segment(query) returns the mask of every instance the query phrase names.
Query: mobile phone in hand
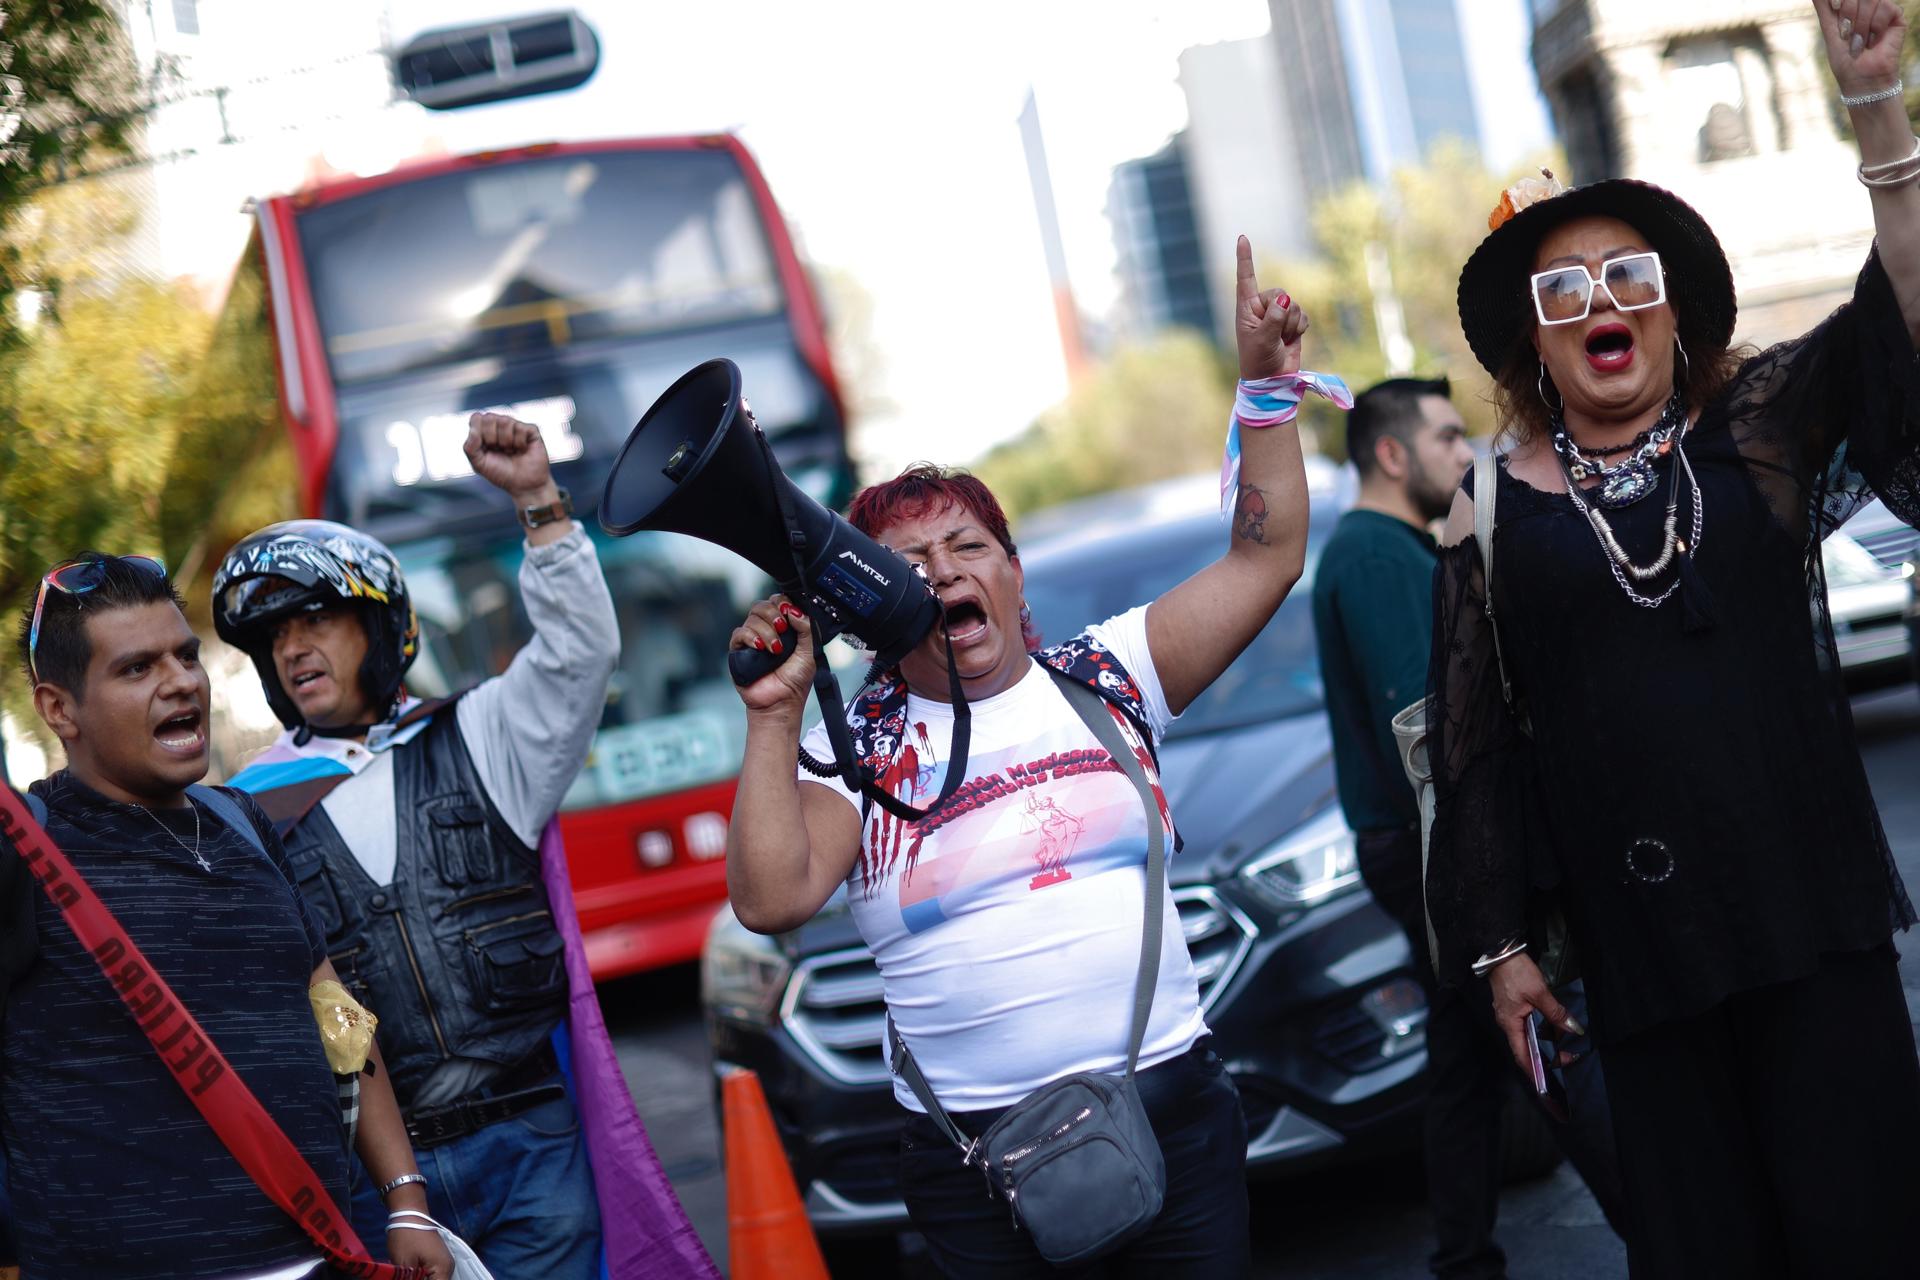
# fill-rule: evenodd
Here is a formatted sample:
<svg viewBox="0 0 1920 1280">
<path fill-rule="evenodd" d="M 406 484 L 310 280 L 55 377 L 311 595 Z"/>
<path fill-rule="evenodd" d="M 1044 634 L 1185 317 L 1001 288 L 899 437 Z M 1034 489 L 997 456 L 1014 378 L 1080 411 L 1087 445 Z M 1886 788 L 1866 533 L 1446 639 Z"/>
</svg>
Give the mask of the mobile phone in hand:
<svg viewBox="0 0 1920 1280">
<path fill-rule="evenodd" d="M 1529 1081 L 1540 1104 L 1550 1117 L 1564 1124 L 1570 1120 L 1570 1106 L 1561 1074 L 1559 1048 L 1551 1042 L 1542 1043 L 1542 1033 L 1547 1027 L 1540 1014 L 1536 1012 L 1529 1015 L 1526 1039 L 1528 1052 Z"/>
</svg>

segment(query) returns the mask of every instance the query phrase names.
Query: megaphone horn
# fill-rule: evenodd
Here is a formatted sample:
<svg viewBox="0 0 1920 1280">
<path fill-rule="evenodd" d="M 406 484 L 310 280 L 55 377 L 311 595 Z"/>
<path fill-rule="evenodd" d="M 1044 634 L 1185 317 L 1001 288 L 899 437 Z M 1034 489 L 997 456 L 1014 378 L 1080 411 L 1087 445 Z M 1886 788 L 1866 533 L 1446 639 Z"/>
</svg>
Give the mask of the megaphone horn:
<svg viewBox="0 0 1920 1280">
<path fill-rule="evenodd" d="M 780 469 L 743 397 L 740 369 L 722 357 L 702 363 L 677 379 L 652 405 L 630 433 L 607 478 L 598 513 L 601 529 L 617 537 L 648 529 L 685 534 L 730 550 L 766 572 L 787 596 L 810 607 L 823 642 L 842 631 L 853 633 L 887 665 L 897 664 L 937 623 L 942 613 L 935 593 L 910 565 L 797 488 Z M 734 682 L 744 686 L 773 670 L 797 645 L 782 653 L 737 649 L 728 656 Z"/>
</svg>

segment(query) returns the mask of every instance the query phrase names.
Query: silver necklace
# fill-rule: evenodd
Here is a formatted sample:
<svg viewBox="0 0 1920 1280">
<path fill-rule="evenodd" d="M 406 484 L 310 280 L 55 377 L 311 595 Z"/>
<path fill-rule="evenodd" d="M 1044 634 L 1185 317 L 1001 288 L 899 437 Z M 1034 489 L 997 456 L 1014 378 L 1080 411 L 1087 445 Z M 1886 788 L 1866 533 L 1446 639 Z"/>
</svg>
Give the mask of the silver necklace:
<svg viewBox="0 0 1920 1280">
<path fill-rule="evenodd" d="M 1603 513 L 1589 504 L 1563 456 L 1561 460 L 1567 479 L 1569 496 L 1595 532 L 1613 576 L 1631 601 L 1641 607 L 1656 608 L 1673 595 L 1681 583 L 1678 576 L 1657 596 L 1647 596 L 1636 589 L 1634 582 L 1646 582 L 1670 568 L 1676 556 L 1696 555 L 1703 531 L 1703 510 L 1699 484 L 1684 450 L 1684 426 L 1672 436 L 1672 450 L 1676 459 L 1672 490 L 1666 510 L 1662 551 L 1653 563 L 1646 566 L 1636 565 L 1620 545 Z M 1680 474 L 1683 469 L 1688 479 L 1692 504 L 1690 536 L 1685 542 L 1676 537 Z"/>
<path fill-rule="evenodd" d="M 1658 422 L 1634 444 L 1628 457 L 1610 466 L 1598 457 L 1591 457 L 1576 444 L 1560 415 L 1554 413 L 1551 425 L 1551 439 L 1554 448 L 1575 481 L 1597 478 L 1602 482 L 1593 492 L 1594 503 L 1608 509 L 1618 509 L 1634 504 L 1653 492 L 1659 483 L 1654 468 L 1655 459 L 1671 450 L 1669 442 L 1685 429 L 1686 421 L 1684 407 L 1677 392 L 1666 406 Z"/>
<path fill-rule="evenodd" d="M 201 836 L 201 826 L 198 807 L 189 800 L 189 808 L 193 812 L 195 827 L 195 838 L 191 847 L 160 820 L 158 816 L 144 806 L 139 807 L 178 845 L 192 856 L 202 869 L 211 872 L 212 866 L 200 852 Z"/>
</svg>

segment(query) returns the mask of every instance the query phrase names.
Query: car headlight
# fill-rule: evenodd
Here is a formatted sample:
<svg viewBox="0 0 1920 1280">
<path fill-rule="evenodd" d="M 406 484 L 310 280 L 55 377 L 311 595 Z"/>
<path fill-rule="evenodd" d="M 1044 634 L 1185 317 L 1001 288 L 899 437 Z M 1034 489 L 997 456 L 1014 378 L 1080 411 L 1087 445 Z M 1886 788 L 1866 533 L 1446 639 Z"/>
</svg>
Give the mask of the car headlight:
<svg viewBox="0 0 1920 1280">
<path fill-rule="evenodd" d="M 1355 841 L 1338 806 L 1329 807 L 1244 865 L 1240 872 L 1243 884 L 1264 902 L 1282 911 L 1318 904 L 1354 890 L 1360 883 Z"/>
<path fill-rule="evenodd" d="M 770 1019 L 786 987 L 793 967 L 771 938 L 753 933 L 738 923 L 729 907 L 722 907 L 710 929 L 701 957 L 701 989 L 703 1005 L 716 1013 L 759 1023 Z"/>
</svg>

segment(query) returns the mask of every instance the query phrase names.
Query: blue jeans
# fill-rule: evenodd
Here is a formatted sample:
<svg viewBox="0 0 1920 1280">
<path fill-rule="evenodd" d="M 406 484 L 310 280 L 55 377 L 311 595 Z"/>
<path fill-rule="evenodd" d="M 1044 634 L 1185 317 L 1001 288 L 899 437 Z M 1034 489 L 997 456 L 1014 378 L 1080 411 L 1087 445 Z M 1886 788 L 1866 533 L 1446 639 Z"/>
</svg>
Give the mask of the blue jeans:
<svg viewBox="0 0 1920 1280">
<path fill-rule="evenodd" d="M 926 1115 L 910 1112 L 901 1137 L 900 1178 L 909 1215 L 941 1273 L 956 1280 L 1017 1280 L 1022 1277 L 1124 1278 L 1142 1280 L 1241 1280 L 1251 1273 L 1248 1197 L 1245 1170 L 1247 1131 L 1237 1089 L 1203 1036 L 1187 1053 L 1138 1072 L 1136 1082 L 1166 1163 L 1167 1188 L 1162 1210 L 1149 1229 L 1113 1255 L 1082 1267 L 1056 1269 L 1042 1259 L 1026 1233 L 1014 1227 L 1005 1201 L 988 1195 L 983 1174 L 960 1163 L 957 1150 Z M 954 1114 L 963 1133 L 982 1133 L 1003 1110 Z"/>
<path fill-rule="evenodd" d="M 433 1217 L 468 1243 L 496 1277 L 539 1277 L 543 1280 L 596 1280 L 600 1273 L 601 1228 L 596 1196 L 578 1115 L 570 1097 L 551 1101 L 445 1144 L 416 1152 L 421 1172 L 428 1178 L 429 1210 Z M 371 1180 L 357 1162 L 351 1212 L 355 1229 L 376 1259 L 386 1261 L 386 1211 Z"/>
</svg>

